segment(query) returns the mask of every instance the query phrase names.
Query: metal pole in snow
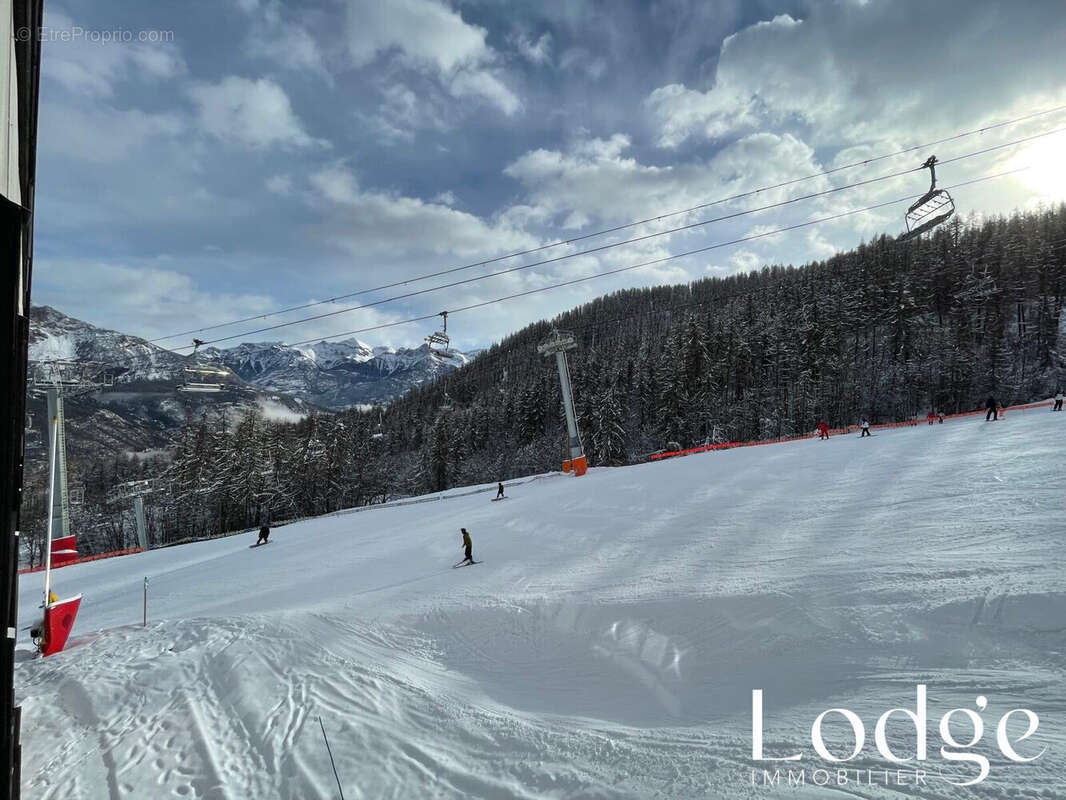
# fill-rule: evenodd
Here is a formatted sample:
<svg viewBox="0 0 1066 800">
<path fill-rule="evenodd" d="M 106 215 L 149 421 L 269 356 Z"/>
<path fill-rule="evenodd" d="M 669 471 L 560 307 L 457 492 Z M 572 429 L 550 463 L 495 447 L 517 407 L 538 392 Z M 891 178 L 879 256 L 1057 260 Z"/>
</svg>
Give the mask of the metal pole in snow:
<svg viewBox="0 0 1066 800">
<path fill-rule="evenodd" d="M 536 348 L 544 356 L 555 354 L 560 381 L 562 398 L 567 427 L 568 441 L 568 463 L 575 463 L 575 475 L 585 474 L 583 464 L 584 454 L 578 428 L 568 365 L 565 350 L 576 348 L 576 341 L 571 333 L 553 329 L 550 336 Z M 576 463 L 581 458 L 582 467 L 578 469 Z"/>
<path fill-rule="evenodd" d="M 147 621 L 148 590 L 149 579 L 145 575 L 143 587 L 143 620 L 142 627 L 146 627 Z"/>
<path fill-rule="evenodd" d="M 144 496 L 139 494 L 135 498 L 135 515 L 138 543 L 142 550 L 148 550 L 145 519 L 144 506 Z"/>
<path fill-rule="evenodd" d="M 572 460 L 584 454 L 577 425 L 572 389 L 565 350 L 559 350 L 555 352 L 560 380 L 564 409 L 568 432 L 569 456 Z"/>
<path fill-rule="evenodd" d="M 51 553 L 51 548 L 55 511 L 55 504 L 53 495 L 56 489 L 55 473 L 56 467 L 56 456 L 58 449 L 58 417 L 54 417 L 52 421 L 53 426 L 50 457 L 49 510 L 45 551 L 44 605 L 46 609 L 49 603 L 50 587 Z"/>
<path fill-rule="evenodd" d="M 324 726 L 320 715 L 318 718 L 333 770 L 334 775 L 338 786 L 338 790 L 340 794 L 340 800 L 344 800 L 343 790 L 335 764 Z"/>
</svg>

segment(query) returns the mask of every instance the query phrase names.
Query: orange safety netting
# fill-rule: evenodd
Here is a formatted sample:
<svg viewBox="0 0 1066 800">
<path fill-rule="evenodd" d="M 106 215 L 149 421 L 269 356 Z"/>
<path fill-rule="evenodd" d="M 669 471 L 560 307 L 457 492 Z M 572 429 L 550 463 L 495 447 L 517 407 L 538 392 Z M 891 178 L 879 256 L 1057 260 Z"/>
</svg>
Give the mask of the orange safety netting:
<svg viewBox="0 0 1066 800">
<path fill-rule="evenodd" d="M 648 459 L 654 461 L 673 457 L 717 450 L 773 444 L 809 439 L 817 437 L 817 431 L 802 435 L 761 440 L 726 442 L 679 450 L 651 454 Z M 925 418 L 915 418 L 898 422 L 871 424 L 870 429 L 883 429 L 918 426 Z M 1051 406 L 1050 400 L 1041 402 L 1019 405 L 999 409 L 999 417 L 1005 416 L 1007 410 L 1021 411 Z M 977 410 L 942 416 L 944 420 L 961 418 L 986 413 L 985 408 Z M 860 429 L 858 425 L 850 425 L 840 428 L 829 429 L 829 435 L 843 435 Z"/>
<path fill-rule="evenodd" d="M 128 549 L 113 551 L 73 559 L 58 564 L 53 561 L 52 567 L 55 568 L 68 566 L 72 564 L 76 564 L 142 552 L 142 548 L 138 547 Z M 44 570 L 44 565 L 24 568 L 18 570 L 19 575 L 37 572 Z"/>
</svg>

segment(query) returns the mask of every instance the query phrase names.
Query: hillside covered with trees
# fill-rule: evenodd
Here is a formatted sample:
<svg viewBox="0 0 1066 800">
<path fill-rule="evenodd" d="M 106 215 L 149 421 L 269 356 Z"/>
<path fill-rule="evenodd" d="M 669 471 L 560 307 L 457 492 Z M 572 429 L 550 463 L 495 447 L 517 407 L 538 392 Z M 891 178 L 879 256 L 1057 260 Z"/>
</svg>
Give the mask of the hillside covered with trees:
<svg viewBox="0 0 1066 800">
<path fill-rule="evenodd" d="M 821 262 L 795 267 L 769 266 L 755 272 L 679 285 L 615 292 L 561 315 L 551 324 L 574 333 L 580 346 L 568 354 L 582 436 L 592 466 L 638 462 L 670 441 L 687 447 L 713 440 L 764 439 L 809 432 L 822 417 L 832 425 L 854 423 L 865 414 L 873 423 L 910 418 L 936 408 L 948 413 L 980 407 L 990 393 L 1004 405 L 1047 397 L 1066 383 L 1066 205 L 970 224 L 955 222 L 918 241 L 899 243 L 886 236 Z M 311 416 L 296 424 L 268 422 L 253 412 L 238 421 L 209 413 L 188 423 L 171 458 L 75 465 L 86 488 L 85 530 L 95 530 L 99 550 L 128 545 L 133 539 L 131 514 L 104 506 L 103 497 L 119 481 L 151 477 L 160 479 L 150 502 L 151 539 L 159 544 L 249 527 L 266 518 L 277 521 L 461 485 L 557 469 L 565 454 L 565 428 L 555 363 L 535 351 L 553 326 L 545 321 L 518 331 L 442 381 L 417 388 L 386 408 Z M 44 504 L 27 499 L 27 529 L 41 528 Z"/>
</svg>

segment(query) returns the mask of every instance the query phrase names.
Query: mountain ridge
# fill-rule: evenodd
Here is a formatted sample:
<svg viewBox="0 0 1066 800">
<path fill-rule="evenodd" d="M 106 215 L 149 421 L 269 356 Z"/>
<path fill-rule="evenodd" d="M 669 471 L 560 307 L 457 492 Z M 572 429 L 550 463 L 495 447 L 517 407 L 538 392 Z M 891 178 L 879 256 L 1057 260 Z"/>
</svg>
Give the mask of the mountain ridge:
<svg viewBox="0 0 1066 800">
<path fill-rule="evenodd" d="M 291 346 L 281 342 L 244 342 L 230 348 L 207 347 L 199 352 L 199 360 L 223 366 L 254 391 L 284 394 L 315 406 L 336 410 L 391 401 L 413 387 L 431 381 L 471 361 L 476 352 L 450 351 L 444 356 L 425 345 L 415 348 L 374 347 L 353 338 L 337 342 L 322 341 L 308 346 Z M 30 361 L 66 360 L 99 362 L 116 366 L 116 383 L 159 382 L 179 383 L 191 359 L 136 336 L 93 325 L 45 305 L 31 308 Z"/>
</svg>

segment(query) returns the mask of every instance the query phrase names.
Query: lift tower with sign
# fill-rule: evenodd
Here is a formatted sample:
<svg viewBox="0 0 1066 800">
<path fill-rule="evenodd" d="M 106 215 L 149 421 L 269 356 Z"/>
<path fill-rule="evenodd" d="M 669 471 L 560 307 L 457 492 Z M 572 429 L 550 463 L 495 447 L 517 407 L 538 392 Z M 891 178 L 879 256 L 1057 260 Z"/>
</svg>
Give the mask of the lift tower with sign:
<svg viewBox="0 0 1066 800">
<path fill-rule="evenodd" d="M 572 470 L 575 476 L 584 475 L 587 470 L 587 460 L 584 453 L 577 423 L 572 389 L 569 372 L 566 351 L 576 347 L 576 342 L 572 333 L 553 329 L 548 338 L 537 347 L 538 352 L 546 356 L 555 354 L 560 380 L 568 434 L 568 458 L 563 465 L 563 471 L 568 473 Z"/>
<path fill-rule="evenodd" d="M 70 535 L 70 515 L 71 495 L 68 486 L 64 398 L 89 393 L 114 384 L 113 375 L 105 365 L 93 362 L 77 362 L 62 360 L 34 362 L 33 393 L 46 395 L 50 437 L 49 452 L 55 451 L 55 468 L 52 472 L 49 499 L 54 526 L 53 536 L 55 540 L 66 540 Z"/>
<path fill-rule="evenodd" d="M 139 547 L 143 550 L 148 550 L 149 546 L 145 516 L 144 497 L 155 490 L 156 484 L 152 479 L 130 481 L 118 484 L 108 495 L 107 500 L 109 504 L 123 504 L 132 498 L 138 543 Z"/>
</svg>

